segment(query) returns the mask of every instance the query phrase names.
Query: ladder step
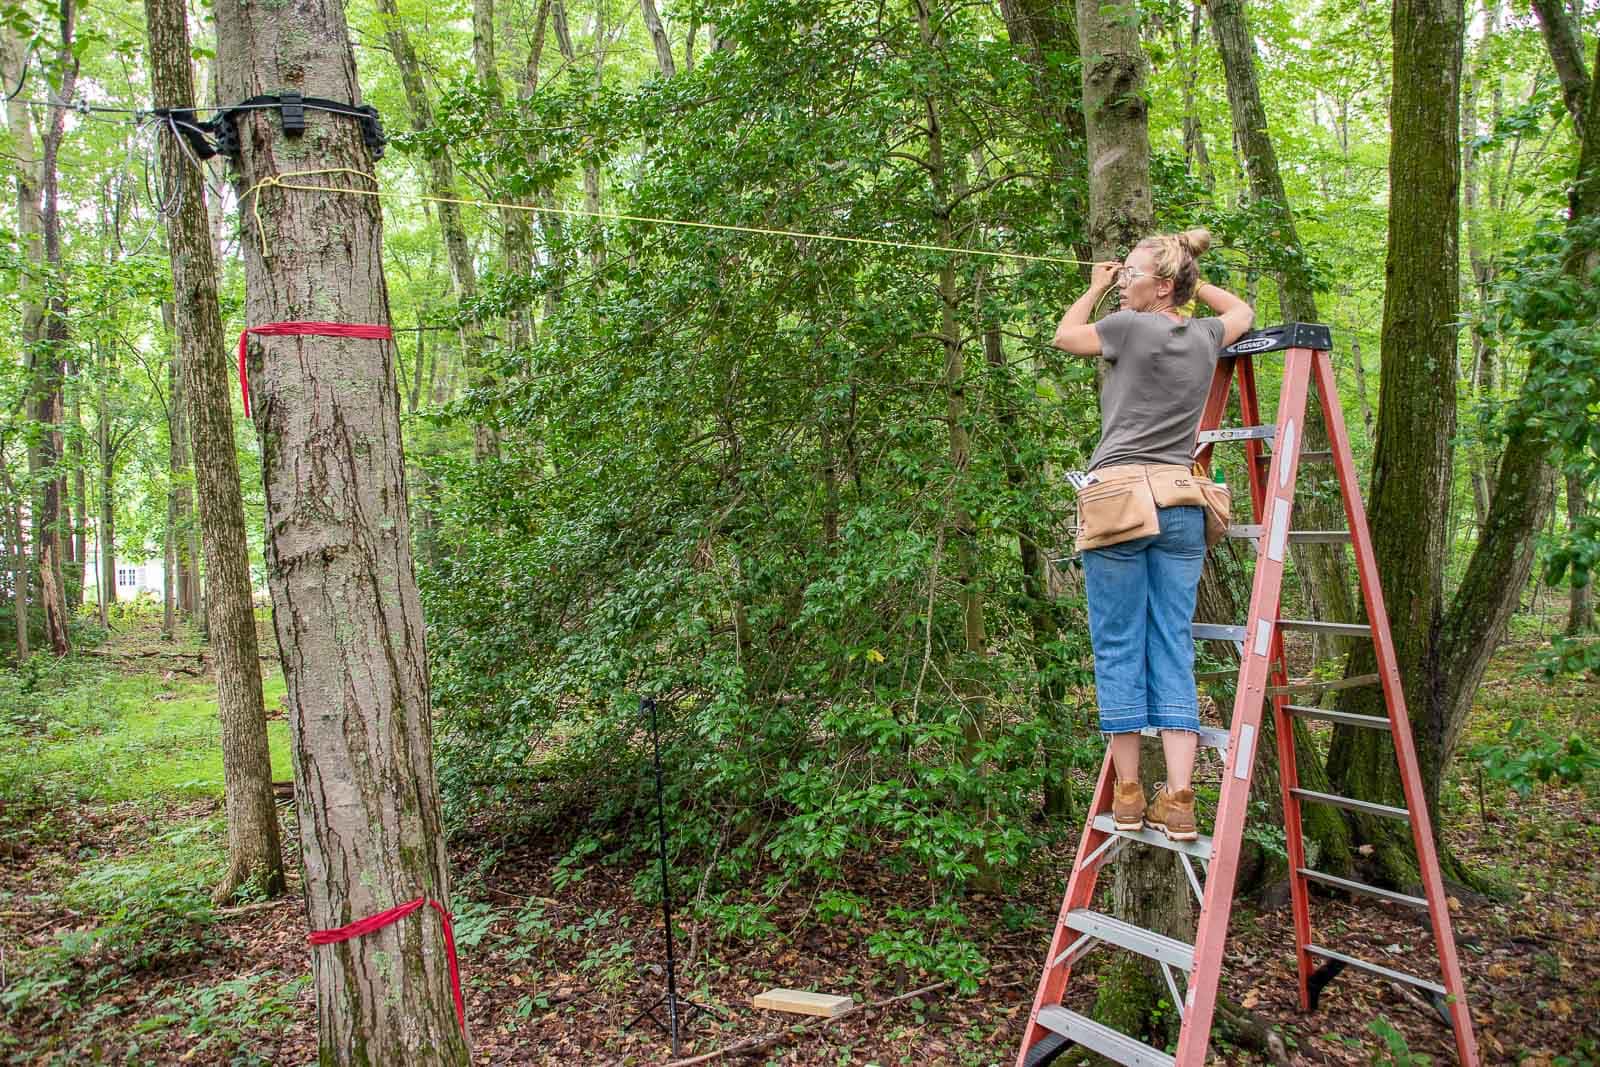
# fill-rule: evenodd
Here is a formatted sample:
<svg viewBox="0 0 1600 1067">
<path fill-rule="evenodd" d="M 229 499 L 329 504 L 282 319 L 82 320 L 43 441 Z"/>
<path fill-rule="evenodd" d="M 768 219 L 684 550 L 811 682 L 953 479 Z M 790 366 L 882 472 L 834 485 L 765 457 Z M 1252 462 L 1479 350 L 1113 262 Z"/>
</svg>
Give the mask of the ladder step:
<svg viewBox="0 0 1600 1067">
<path fill-rule="evenodd" d="M 1299 457 L 1301 462 L 1331 462 L 1333 457 L 1332 450 L 1307 450 L 1300 453 Z M 1259 462 L 1270 462 L 1271 454 L 1264 454 L 1258 457 Z"/>
<path fill-rule="evenodd" d="M 1100 913 L 1080 908 L 1068 912 L 1065 925 L 1076 932 L 1089 934 L 1102 940 L 1175 967 L 1186 973 L 1192 970 L 1194 965 L 1194 951 L 1193 946 Z"/>
<path fill-rule="evenodd" d="M 1198 434 L 1198 444 L 1218 443 L 1251 440 L 1273 440 L 1277 434 L 1277 427 L 1273 425 L 1260 426 L 1221 428 L 1203 431 Z"/>
<path fill-rule="evenodd" d="M 1135 1067 L 1175 1067 L 1175 1058 L 1142 1042 L 1058 1005 L 1050 1005 L 1041 1009 L 1037 1017 L 1038 1024 L 1105 1057 L 1115 1063 Z"/>
<path fill-rule="evenodd" d="M 1375 685 L 1381 681 L 1380 676 L 1376 674 L 1369 674 L 1340 679 L 1325 680 L 1309 679 L 1291 680 L 1284 686 L 1269 686 L 1266 691 L 1267 696 L 1276 696 L 1307 692 L 1322 692 Z"/>
<path fill-rule="evenodd" d="M 1133 831 L 1117 830 L 1112 814 L 1102 813 L 1094 817 L 1093 824 L 1096 830 L 1145 844 L 1187 854 L 1193 857 L 1209 862 L 1213 853 L 1212 838 L 1202 834 L 1196 841 L 1174 841 L 1169 839 L 1164 832 L 1146 827 Z"/>
<path fill-rule="evenodd" d="M 1336 960 L 1358 968 L 1431 991 L 1441 996 L 1448 996 L 1448 991 L 1440 984 L 1359 959 L 1313 944 L 1309 944 L 1305 947 L 1308 952 L 1330 960 Z"/>
<path fill-rule="evenodd" d="M 1302 877 L 1349 891 L 1367 894 L 1410 906 L 1427 910 L 1428 904 L 1425 899 L 1342 878 L 1307 868 L 1299 868 L 1298 872 Z"/>
<path fill-rule="evenodd" d="M 1306 790 L 1298 787 L 1291 789 L 1291 793 L 1302 798 L 1332 805 L 1360 812 L 1405 820 L 1409 820 L 1409 811 L 1405 809 L 1352 798 Z"/>
<path fill-rule="evenodd" d="M 1291 543 L 1350 543 L 1350 531 L 1322 531 L 1306 530 L 1304 531 L 1289 531 L 1288 538 Z M 1238 539 L 1259 540 L 1265 527 L 1261 524 L 1229 525 L 1228 537 Z"/>
<path fill-rule="evenodd" d="M 1202 725 L 1198 731 L 1200 745 L 1214 749 L 1225 759 L 1227 752 L 1229 737 L 1229 731 Z M 1142 736 L 1156 738 L 1160 736 L 1161 729 L 1157 727 L 1146 727 L 1141 729 Z M 1225 672 L 1225 676 L 1231 678 L 1237 678 L 1237 671 Z"/>
<path fill-rule="evenodd" d="M 1385 717 L 1356 714 L 1307 706 L 1288 704 L 1283 709 L 1290 714 L 1303 718 L 1320 720 L 1375 729 L 1388 730 L 1392 728 L 1390 721 Z"/>
<path fill-rule="evenodd" d="M 1281 629 L 1312 632 L 1336 636 L 1369 637 L 1372 629 L 1369 624 L 1353 624 L 1307 620 L 1279 619 L 1277 624 Z"/>
<path fill-rule="evenodd" d="M 1241 641 L 1246 640 L 1248 636 L 1248 629 L 1243 626 L 1195 623 L 1192 627 L 1194 640 Z"/>
</svg>

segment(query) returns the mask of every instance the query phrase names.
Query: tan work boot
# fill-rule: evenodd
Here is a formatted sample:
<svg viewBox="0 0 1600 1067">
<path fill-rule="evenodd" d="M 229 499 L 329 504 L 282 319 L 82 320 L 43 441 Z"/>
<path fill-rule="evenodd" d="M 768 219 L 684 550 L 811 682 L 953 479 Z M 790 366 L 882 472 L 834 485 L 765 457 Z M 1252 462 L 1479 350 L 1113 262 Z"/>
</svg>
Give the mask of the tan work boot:
<svg viewBox="0 0 1600 1067">
<path fill-rule="evenodd" d="M 1152 828 L 1163 830 L 1170 841 L 1193 841 L 1197 839 L 1194 793 L 1191 788 L 1170 792 L 1164 787 L 1158 789 L 1151 802 L 1144 821 Z"/>
<path fill-rule="evenodd" d="M 1115 826 L 1118 830 L 1139 830 L 1143 826 L 1146 809 L 1146 803 L 1141 784 L 1135 781 L 1119 781 L 1115 782 L 1112 810 Z"/>
</svg>

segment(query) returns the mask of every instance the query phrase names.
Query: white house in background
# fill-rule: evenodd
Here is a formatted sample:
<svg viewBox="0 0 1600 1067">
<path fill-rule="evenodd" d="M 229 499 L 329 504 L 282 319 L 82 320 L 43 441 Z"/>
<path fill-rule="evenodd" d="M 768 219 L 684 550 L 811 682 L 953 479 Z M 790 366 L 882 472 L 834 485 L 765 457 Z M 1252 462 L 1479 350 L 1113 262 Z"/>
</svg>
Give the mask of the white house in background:
<svg viewBox="0 0 1600 1067">
<path fill-rule="evenodd" d="M 120 602 L 136 600 L 141 597 L 151 597 L 159 603 L 163 598 L 164 588 L 163 561 L 159 558 L 137 561 L 118 558 L 116 562 L 116 600 Z M 96 546 L 91 538 L 86 555 L 84 598 L 86 603 L 98 603 L 100 565 Z"/>
</svg>

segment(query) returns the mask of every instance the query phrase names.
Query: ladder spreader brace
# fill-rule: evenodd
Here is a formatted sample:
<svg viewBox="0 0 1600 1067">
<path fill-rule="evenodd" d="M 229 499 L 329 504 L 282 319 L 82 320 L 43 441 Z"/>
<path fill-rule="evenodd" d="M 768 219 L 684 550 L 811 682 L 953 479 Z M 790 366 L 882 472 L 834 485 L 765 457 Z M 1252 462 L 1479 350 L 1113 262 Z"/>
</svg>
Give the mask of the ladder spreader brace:
<svg viewBox="0 0 1600 1067">
<path fill-rule="evenodd" d="M 1117 831 L 1109 815 L 1115 777 L 1107 750 L 1019 1053 L 1016 1067 L 1043 1067 L 1076 1043 L 1119 1063 L 1146 1067 L 1203 1067 L 1214 1013 L 1262 710 L 1270 703 L 1274 717 L 1290 875 L 1301 1010 L 1314 1010 L 1320 990 L 1342 969 L 1353 966 L 1425 990 L 1453 1030 L 1461 1065 L 1475 1067 L 1479 1062 L 1420 774 L 1358 479 L 1338 397 L 1327 326 L 1292 323 L 1247 334 L 1221 355 L 1203 409 L 1197 461 L 1208 470 L 1214 445 L 1235 441 L 1245 447 L 1254 522 L 1231 527 L 1229 534 L 1255 542 L 1256 564 L 1247 623 L 1243 627 L 1195 624 L 1195 640 L 1230 640 L 1241 653 L 1230 729 L 1203 731 L 1202 744 L 1218 750 L 1224 769 L 1213 833 L 1194 842 L 1171 842 L 1157 830 Z M 1073 963 L 1101 940 L 1158 961 L 1182 1018 L 1175 1057 L 1061 1005 Z M 1443 982 L 1413 976 L 1312 943 L 1308 882 L 1313 881 L 1427 910 L 1431 921 Z M 1425 895 L 1419 898 L 1344 879 L 1307 867 L 1299 806 L 1307 801 L 1404 819 L 1411 825 Z M 1391 732 L 1407 808 L 1300 789 L 1292 740 L 1295 716 Z M 1159 847 L 1178 852 L 1201 905 L 1193 946 L 1090 910 L 1099 870 L 1125 847 Z M 1279 618 L 1286 546 L 1300 541 L 1351 544 L 1369 626 Z M 1281 634 L 1290 628 L 1374 641 L 1378 673 L 1325 682 L 1290 679 Z M 1345 508 L 1349 531 L 1291 531 L 1289 527 L 1300 459 L 1332 459 Z M 1383 691 L 1388 717 L 1354 715 L 1291 702 L 1296 693 L 1377 684 Z M 1261 427 L 1252 355 L 1283 350 L 1284 374 L 1276 424 Z M 1302 454 L 1306 399 L 1314 381 L 1331 443 L 1329 452 Z M 1219 428 L 1236 377 L 1244 428 Z M 1187 988 L 1180 1000 L 1173 970 L 1184 971 Z M 1203 888 L 1193 869 L 1194 858 L 1206 869 Z"/>
</svg>

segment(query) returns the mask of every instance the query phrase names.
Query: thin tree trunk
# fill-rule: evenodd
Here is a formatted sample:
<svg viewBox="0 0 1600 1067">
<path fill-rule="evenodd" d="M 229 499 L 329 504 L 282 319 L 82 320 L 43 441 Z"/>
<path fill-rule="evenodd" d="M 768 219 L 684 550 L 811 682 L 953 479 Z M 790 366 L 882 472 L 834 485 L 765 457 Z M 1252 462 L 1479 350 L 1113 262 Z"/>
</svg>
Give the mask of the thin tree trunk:
<svg viewBox="0 0 1600 1067">
<path fill-rule="evenodd" d="M 197 579 L 197 559 L 190 553 L 190 535 L 192 531 L 194 502 L 188 428 L 185 416 L 185 376 L 183 365 L 186 357 L 181 344 L 173 343 L 169 368 L 169 468 L 177 587 L 174 602 L 178 612 L 192 620 L 198 610 Z M 171 303 L 163 305 L 163 318 L 169 330 L 175 330 L 175 314 Z"/>
<path fill-rule="evenodd" d="M 1560 0 L 1531 0 L 1554 67 L 1562 87 L 1564 102 L 1578 133 L 1581 138 L 1585 128 L 1584 110 L 1589 88 L 1589 75 L 1584 66 L 1582 39 L 1574 20 L 1561 5 Z"/>
<path fill-rule="evenodd" d="M 13 578 L 13 601 L 17 662 L 19 666 L 28 659 L 30 653 L 28 627 L 29 582 L 30 561 L 25 539 L 26 526 L 22 518 L 22 501 L 11 476 L 9 467 L 0 448 L 0 488 L 4 489 L 7 505 L 6 514 L 9 524 L 7 539 L 10 543 Z"/>
<path fill-rule="evenodd" d="M 313 337 L 257 338 L 248 353 L 266 501 L 268 579 L 286 682 L 309 927 L 329 930 L 421 897 L 449 906 L 448 867 L 433 753 L 425 633 L 413 565 L 393 342 Z M 321 1062 L 465 1066 L 471 1054 L 454 1010 L 443 935 L 438 916 L 426 906 L 398 923 L 350 941 L 313 948 Z M 259 323 L 310 318 L 317 309 L 335 306 L 346 323 L 390 323 L 381 251 L 381 211 L 373 199 L 331 192 L 272 191 L 242 214 L 248 321 Z M 223 5 L 216 10 L 222 95 L 243 99 L 294 83 L 308 94 L 359 104 L 359 87 L 342 5 L 334 0 L 297 0 L 293 21 L 260 5 Z M 343 116 L 308 112 L 306 135 L 291 149 L 275 116 L 258 110 L 240 118 L 241 150 L 235 181 L 241 196 L 285 167 L 374 169 L 358 126 Z"/>
<path fill-rule="evenodd" d="M 102 392 L 97 430 L 100 458 L 99 496 L 100 500 L 100 574 L 102 607 L 99 620 L 104 627 L 109 625 L 108 611 L 117 599 L 114 483 L 115 477 L 114 454 L 110 440 L 107 409 Z"/>
<path fill-rule="evenodd" d="M 1593 628 L 1594 624 L 1594 610 L 1592 598 L 1593 581 L 1591 577 L 1581 585 L 1575 584 L 1570 586 L 1569 595 L 1568 616 L 1564 632 L 1568 637 L 1575 637 Z M 1588 508 L 1586 488 L 1583 477 L 1578 472 L 1568 472 L 1566 476 L 1566 505 L 1569 532 L 1575 530 L 1587 514 Z"/>
<path fill-rule="evenodd" d="M 72 408 L 71 424 L 73 431 L 71 442 L 75 506 L 73 510 L 73 562 L 78 581 L 71 591 L 71 600 L 73 608 L 81 608 L 84 602 L 85 586 L 89 578 L 86 566 L 87 540 L 87 492 L 86 459 L 84 452 L 80 398 L 75 393 Z"/>
<path fill-rule="evenodd" d="M 207 635 L 216 660 L 229 849 L 228 866 L 212 895 L 217 903 L 227 902 L 247 883 L 258 895 L 277 896 L 286 888 L 274 794 L 242 498 L 234 440 L 230 366 L 221 321 L 209 215 L 198 178 L 178 145 L 164 137 L 160 145 L 165 187 L 180 190 L 168 223 L 177 340 L 183 377 L 181 390 L 195 457 L 194 471 L 207 579 Z M 195 98 L 184 0 L 146 0 L 152 91 L 157 106 L 171 106 Z"/>
<path fill-rule="evenodd" d="M 1222 58 L 1236 139 L 1241 146 L 1253 200 L 1270 215 L 1278 244 L 1288 253 L 1291 265 L 1278 273 L 1279 308 L 1284 321 L 1321 321 L 1315 298 L 1294 219 L 1287 198 L 1258 88 L 1255 45 L 1249 30 L 1243 0 L 1213 0 L 1208 6 L 1219 54 Z M 1344 623 L 1352 622 L 1356 612 L 1344 546 L 1293 544 L 1290 551 L 1313 619 Z M 1295 527 L 1322 530 L 1343 528 L 1343 507 L 1330 465 L 1307 464 L 1301 466 L 1295 496 Z M 1313 403 L 1306 408 L 1302 446 L 1305 451 L 1327 451 L 1330 445 L 1321 405 Z M 1351 644 L 1347 639 L 1315 636 L 1314 656 L 1319 661 L 1333 658 Z"/>
<path fill-rule="evenodd" d="M 426 179 L 429 195 L 442 199 L 434 205 L 445 244 L 456 303 L 464 308 L 476 299 L 476 272 L 460 207 L 448 200 L 458 197 L 453 166 L 447 153 L 440 152 L 429 157 Z M 400 73 L 412 128 L 420 133 L 429 129 L 434 121 L 420 63 L 395 0 L 376 0 L 376 8 L 383 17 L 386 37 Z M 474 0 L 474 54 L 480 80 L 495 71 L 492 0 Z M 464 319 L 460 331 L 461 346 L 475 387 L 489 385 L 482 324 L 475 317 Z M 490 420 L 474 417 L 474 459 L 481 460 L 498 455 L 499 439 Z M 497 92 L 498 79 L 489 77 L 484 84 Z"/>
<path fill-rule="evenodd" d="M 676 66 L 669 39 L 654 0 L 640 0 L 643 18 L 653 44 L 656 55 L 658 72 L 662 77 L 671 78 L 676 74 Z"/>
<path fill-rule="evenodd" d="M 1197 174 L 1209 196 L 1215 192 L 1215 177 L 1208 151 L 1203 127 L 1198 115 L 1196 105 L 1197 95 L 1196 88 L 1199 72 L 1199 49 L 1205 3 L 1192 3 L 1188 42 L 1185 48 L 1177 18 L 1170 20 L 1173 47 L 1179 58 L 1183 81 L 1183 139 L 1185 151 L 1186 170 L 1192 174 Z"/>
<path fill-rule="evenodd" d="M 43 489 L 39 519 L 40 581 L 47 639 L 57 657 L 70 652 L 69 623 L 63 579 L 63 515 L 64 480 L 60 427 L 64 417 L 63 382 L 69 335 L 67 304 L 60 233 L 58 155 L 65 128 L 65 106 L 49 108 L 50 121 L 42 145 L 43 198 L 40 217 L 45 261 L 50 265 L 52 278 L 45 306 L 41 360 L 35 365 L 36 420 L 47 429 L 41 434 L 40 471 Z M 60 51 L 57 59 L 62 81 L 55 94 L 65 105 L 74 99 L 79 63 L 75 42 L 76 0 L 62 0 L 59 11 Z"/>
<path fill-rule="evenodd" d="M 558 46 L 564 59 L 570 64 L 576 63 L 577 58 L 563 0 L 553 0 L 552 11 Z M 594 79 L 597 88 L 601 87 L 605 52 L 605 0 L 597 0 L 595 32 L 593 36 L 594 60 Z M 598 164 L 591 159 L 584 160 L 583 171 L 586 210 L 597 214 L 601 209 L 600 176 Z M 604 266 L 605 261 L 604 242 L 598 235 L 598 223 L 595 223 L 590 254 L 590 265 L 597 278 Z"/>
</svg>

